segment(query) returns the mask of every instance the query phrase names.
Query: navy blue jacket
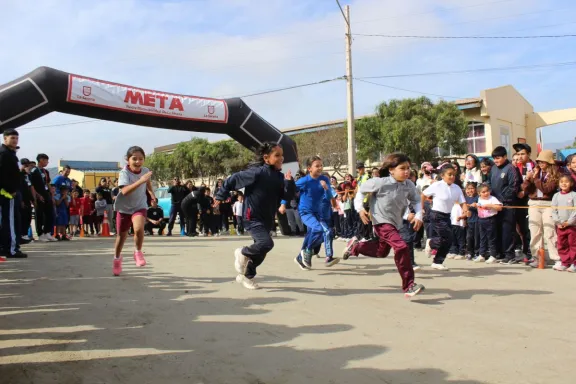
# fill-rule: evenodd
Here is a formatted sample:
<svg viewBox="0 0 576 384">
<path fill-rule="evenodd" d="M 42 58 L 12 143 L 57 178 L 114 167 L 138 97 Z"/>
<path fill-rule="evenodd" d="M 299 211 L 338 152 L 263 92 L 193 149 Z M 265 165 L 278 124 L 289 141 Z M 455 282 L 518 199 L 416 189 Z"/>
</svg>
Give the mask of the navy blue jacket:
<svg viewBox="0 0 576 384">
<path fill-rule="evenodd" d="M 0 188 L 13 195 L 20 190 L 21 182 L 21 178 L 18 158 L 15 151 L 2 144 L 0 148 Z"/>
<path fill-rule="evenodd" d="M 522 178 L 517 168 L 515 167 L 507 160 L 501 167 L 495 165 L 491 168 L 489 182 L 491 186 L 492 192 L 491 194 L 494 196 L 505 205 L 512 205 L 517 199 L 517 195 L 520 190 L 522 182 Z"/>
<path fill-rule="evenodd" d="M 478 213 L 477 208 L 475 208 L 471 206 L 470 205 L 474 203 L 478 203 L 478 196 L 468 197 L 470 196 L 465 196 L 466 204 L 468 204 L 471 215 L 467 220 L 468 223 L 474 223 L 478 221 Z"/>
<path fill-rule="evenodd" d="M 220 201 L 224 201 L 228 198 L 231 191 L 236 191 L 244 188 L 243 219 L 249 221 L 254 221 L 262 223 L 267 229 L 272 229 L 277 211 L 280 205 L 281 200 L 285 200 L 289 201 L 293 198 L 295 191 L 295 185 L 293 180 L 285 180 L 283 173 L 277 170 L 273 166 L 265 165 L 252 167 L 234 174 L 224 181 L 223 185 L 216 194 L 216 199 Z"/>
</svg>

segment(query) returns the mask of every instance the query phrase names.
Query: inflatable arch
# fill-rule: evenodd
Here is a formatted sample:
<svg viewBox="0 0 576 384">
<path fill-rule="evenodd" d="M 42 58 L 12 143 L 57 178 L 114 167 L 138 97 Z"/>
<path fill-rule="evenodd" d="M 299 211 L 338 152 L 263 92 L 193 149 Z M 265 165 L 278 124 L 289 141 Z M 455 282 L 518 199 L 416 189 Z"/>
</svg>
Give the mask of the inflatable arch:
<svg viewBox="0 0 576 384">
<path fill-rule="evenodd" d="M 51 112 L 57 112 L 142 126 L 185 131 L 226 134 L 247 148 L 252 150 L 265 141 L 276 142 L 283 146 L 285 156 L 283 171 L 291 170 L 295 174 L 299 169 L 296 143 L 254 112 L 239 98 L 217 99 L 174 94 L 139 88 L 71 74 L 47 67 L 41 67 L 9 83 L 0 86 L 0 132 L 10 128 L 17 128 Z"/>
</svg>

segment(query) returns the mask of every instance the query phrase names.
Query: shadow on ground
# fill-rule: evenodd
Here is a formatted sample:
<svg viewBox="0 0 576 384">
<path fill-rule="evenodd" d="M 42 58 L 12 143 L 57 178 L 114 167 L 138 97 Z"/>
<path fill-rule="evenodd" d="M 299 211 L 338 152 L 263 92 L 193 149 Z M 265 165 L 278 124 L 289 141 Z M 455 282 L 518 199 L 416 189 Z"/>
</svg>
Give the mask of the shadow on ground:
<svg viewBox="0 0 576 384">
<path fill-rule="evenodd" d="M 140 269 L 127 262 L 123 278 L 113 278 L 99 268 L 100 261 L 96 258 L 70 252 L 68 264 L 58 259 L 63 268 L 54 268 L 54 259 L 37 257 L 0 266 L 0 376 L 2 384 L 83 383 L 222 383 L 241 384 L 296 383 L 417 383 L 440 384 L 448 383 L 479 384 L 476 380 L 450 381 L 446 372 L 435 368 L 400 370 L 384 370 L 352 367 L 353 363 L 387 353 L 386 347 L 379 345 L 361 345 L 338 347 L 353 325 L 328 322 L 321 325 L 281 325 L 266 322 L 265 315 L 294 300 L 277 294 L 284 290 L 307 294 L 306 288 L 283 287 L 283 283 L 307 283 L 308 279 L 288 279 L 276 276 L 265 277 L 268 282 L 277 286 L 259 297 L 247 292 L 244 299 L 213 297 L 220 284 L 234 284 L 230 278 L 212 277 L 186 277 Z M 297 349 L 290 344 L 302 335 L 333 338 L 333 349 Z M 323 290 L 340 294 L 375 293 L 370 290 L 336 290 Z M 466 299 L 471 293 L 449 292 Z M 397 286 L 388 290 L 397 295 Z"/>
</svg>

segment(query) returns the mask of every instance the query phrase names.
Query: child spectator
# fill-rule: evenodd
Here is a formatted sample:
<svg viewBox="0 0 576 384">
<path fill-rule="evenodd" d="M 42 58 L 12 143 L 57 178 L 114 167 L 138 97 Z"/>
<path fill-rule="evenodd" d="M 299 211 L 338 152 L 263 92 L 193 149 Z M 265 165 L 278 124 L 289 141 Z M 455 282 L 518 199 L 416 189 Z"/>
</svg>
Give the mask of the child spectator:
<svg viewBox="0 0 576 384">
<path fill-rule="evenodd" d="M 72 197 L 70 201 L 69 211 L 70 215 L 69 223 L 71 236 L 76 235 L 80 222 L 79 217 L 81 205 L 81 200 L 79 197 L 78 191 L 75 188 L 72 192 Z"/>
<path fill-rule="evenodd" d="M 451 259 L 460 260 L 465 259 L 466 245 L 466 224 L 465 220 L 467 216 L 463 214 L 462 206 L 455 204 L 452 209 L 450 216 L 453 239 L 447 259 Z"/>
<path fill-rule="evenodd" d="M 157 199 L 151 199 L 151 206 L 147 210 L 147 218 L 145 226 L 145 233 L 149 235 L 153 235 L 153 229 L 156 228 L 158 229 L 158 235 L 161 236 L 166 225 L 162 208 L 158 207 Z M 183 216 L 180 220 L 184 220 Z"/>
<path fill-rule="evenodd" d="M 415 217 L 415 211 L 410 203 L 403 217 L 403 225 L 399 232 L 402 238 L 408 247 L 411 259 L 412 267 L 415 272 L 421 270 L 421 268 L 415 261 L 414 247 L 414 243 L 417 233 L 411 223 Z"/>
<path fill-rule="evenodd" d="M 55 202 L 56 210 L 56 228 L 57 236 L 58 240 L 63 241 L 68 241 L 69 239 L 66 235 L 66 227 L 69 223 L 69 210 L 70 198 L 68 195 L 69 187 L 65 185 L 61 185 L 59 194 L 58 194 Z"/>
<path fill-rule="evenodd" d="M 244 195 L 240 192 L 238 192 L 238 200 L 234 203 L 233 208 L 233 213 L 236 218 L 237 228 L 237 235 L 239 236 L 244 234 L 244 228 L 242 216 L 243 216 L 243 207 Z"/>
<path fill-rule="evenodd" d="M 104 197 L 103 193 L 99 192 L 97 195 L 97 199 L 95 202 L 96 219 L 95 221 L 96 233 L 99 234 L 101 233 L 101 226 L 103 222 L 104 215 L 107 214 L 107 202 Z"/>
<path fill-rule="evenodd" d="M 466 203 L 469 207 L 469 211 L 467 217 L 466 242 L 467 254 L 466 258 L 469 260 L 473 260 L 478 256 L 479 246 L 479 239 L 478 212 L 476 205 L 478 201 L 477 187 L 477 183 L 469 182 L 466 187 L 465 192 Z"/>
<path fill-rule="evenodd" d="M 83 192 L 83 198 L 81 198 L 80 214 L 82 218 L 82 224 L 84 227 L 85 236 L 89 236 L 89 233 L 94 234 L 93 214 L 95 209 L 94 204 L 91 197 L 90 191 L 86 188 Z"/>
<path fill-rule="evenodd" d="M 424 201 L 423 208 L 423 223 L 425 234 L 427 239 L 431 239 L 430 217 L 431 210 L 432 204 L 431 199 L 427 199 Z M 422 194 L 429 186 L 430 185 L 426 185 L 422 187 Z"/>
<path fill-rule="evenodd" d="M 482 181 L 482 174 L 480 168 L 480 162 L 477 156 L 473 154 L 468 154 L 465 159 L 465 172 L 462 173 L 462 180 L 465 188 L 469 183 L 474 183 L 475 187 Z"/>
<path fill-rule="evenodd" d="M 210 221 L 211 225 L 211 229 L 212 235 L 217 237 L 220 236 L 220 232 L 222 225 L 222 220 L 220 206 L 221 203 L 216 203 L 215 199 L 213 197 L 209 197 L 211 201 L 212 212 L 212 216 Z"/>
<path fill-rule="evenodd" d="M 212 199 L 209 195 L 210 189 L 206 187 L 200 187 L 198 192 L 198 205 L 200 210 L 200 214 L 201 226 L 199 235 L 200 237 L 209 235 L 211 212 Z"/>
<path fill-rule="evenodd" d="M 576 207 L 576 192 L 572 191 L 574 183 L 570 175 L 565 175 L 560 178 L 559 185 L 561 190 L 553 196 L 552 206 L 557 207 L 552 210 L 552 216 L 557 229 L 557 241 L 558 253 L 562 261 L 553 267 L 555 270 L 562 271 L 566 270 L 573 273 L 576 272 L 576 210 L 573 208 L 569 209 L 556 208 L 558 207 Z"/>
<path fill-rule="evenodd" d="M 503 210 L 502 203 L 495 197 L 491 195 L 491 187 L 487 184 L 483 184 L 477 189 L 480 195 L 477 203 L 473 206 L 477 208 L 479 217 L 478 222 L 480 238 L 480 243 L 479 256 L 473 262 L 485 262 L 488 264 L 492 264 L 498 261 L 496 255 L 498 251 L 497 246 L 497 227 L 496 222 L 498 212 Z M 490 255 L 487 260 L 488 254 Z"/>
</svg>

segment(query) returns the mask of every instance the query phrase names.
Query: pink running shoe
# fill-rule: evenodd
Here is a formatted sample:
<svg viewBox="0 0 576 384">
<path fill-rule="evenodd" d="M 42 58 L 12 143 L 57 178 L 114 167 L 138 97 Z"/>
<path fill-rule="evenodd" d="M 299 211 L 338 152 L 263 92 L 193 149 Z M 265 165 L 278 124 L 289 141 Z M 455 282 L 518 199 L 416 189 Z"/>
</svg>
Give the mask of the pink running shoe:
<svg viewBox="0 0 576 384">
<path fill-rule="evenodd" d="M 114 258 L 113 261 L 113 274 L 114 276 L 118 276 L 121 274 L 122 270 L 122 257 L 118 258 Z"/>
<path fill-rule="evenodd" d="M 134 259 L 138 267 L 142 267 L 146 265 L 146 260 L 145 262 L 144 256 L 142 251 L 135 251 L 134 254 Z"/>
</svg>

